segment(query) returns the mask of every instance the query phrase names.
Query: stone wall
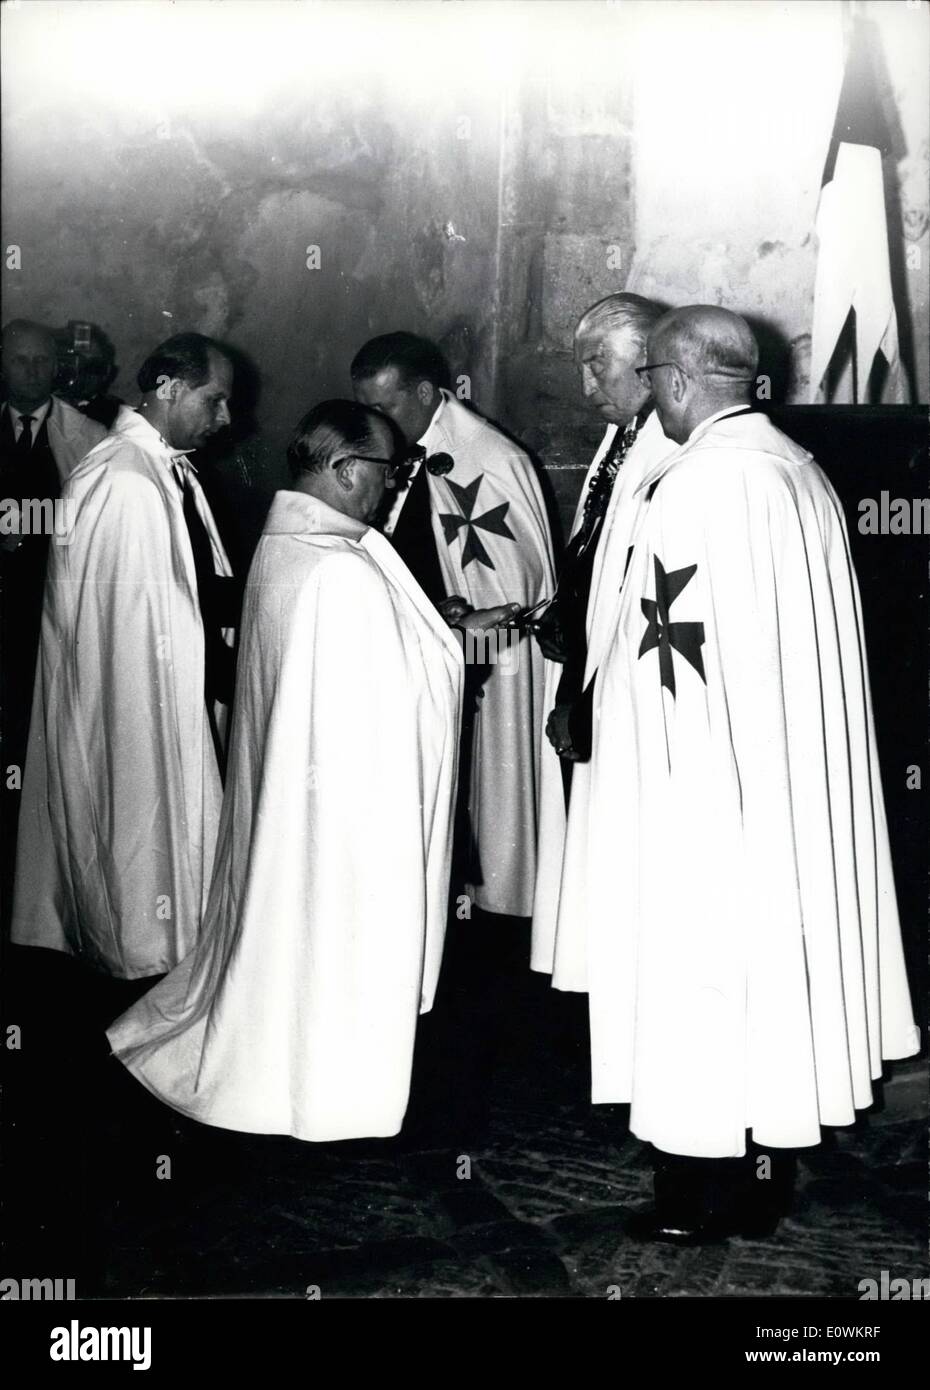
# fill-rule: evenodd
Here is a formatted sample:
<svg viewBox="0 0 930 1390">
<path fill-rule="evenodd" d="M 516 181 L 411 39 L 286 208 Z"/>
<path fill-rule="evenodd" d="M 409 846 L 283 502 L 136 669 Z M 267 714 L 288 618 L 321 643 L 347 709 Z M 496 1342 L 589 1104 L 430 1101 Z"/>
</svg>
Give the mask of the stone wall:
<svg viewBox="0 0 930 1390">
<path fill-rule="evenodd" d="M 322 32 L 298 5 L 235 7 L 240 45 L 224 53 L 226 77 L 214 72 L 206 88 L 194 54 L 174 42 L 197 36 L 182 7 L 155 5 L 136 28 L 125 22 L 133 6 L 93 5 L 26 5 L 8 15 L 9 52 L 17 23 L 28 30 L 27 61 L 11 65 L 5 92 L 4 242 L 21 247 L 21 269 L 5 271 L 4 318 L 24 314 L 58 326 L 73 318 L 98 322 L 117 345 L 121 371 L 113 390 L 134 403 L 136 370 L 149 349 L 174 332 L 195 328 L 237 348 L 243 392 L 236 449 L 223 465 L 226 483 L 245 496 L 246 515 L 236 516 L 253 540 L 272 490 L 285 483 L 284 448 L 300 416 L 321 398 L 350 395 L 349 362 L 368 336 L 402 327 L 438 339 L 478 402 L 490 398 L 496 334 L 500 128 L 499 78 L 483 81 L 480 51 L 471 67 L 408 82 L 393 79 L 375 30 L 361 51 L 349 20 L 330 10 Z M 127 44 L 150 43 L 157 52 L 147 67 L 88 84 L 83 63 L 112 15 Z M 441 35 L 432 28 L 425 54 L 435 59 Z M 368 13 L 384 38 L 384 6 Z M 35 11 L 59 12 L 57 28 Z M 224 7 L 207 5 L 218 25 Z"/>
<path fill-rule="evenodd" d="M 844 10 L 835 4 L 762 5 L 675 5 L 676 25 L 662 25 L 654 11 L 639 28 L 634 153 L 636 259 L 630 273 L 631 288 L 683 301 L 721 303 L 745 313 L 758 330 L 775 397 L 799 404 L 808 402 L 810 338 L 817 245 L 815 221 L 823 171 L 843 74 Z M 928 102 L 930 98 L 930 7 L 879 3 L 857 6 L 869 34 L 872 56 L 893 148 L 885 163 L 889 248 L 902 354 L 914 401 L 930 401 L 928 294 L 930 243 L 928 236 Z M 663 82 L 652 78 L 662 68 Z"/>
<path fill-rule="evenodd" d="M 21 247 L 21 269 L 4 268 L 4 315 L 97 321 L 117 344 L 121 369 L 115 390 L 132 401 L 135 369 L 148 349 L 175 330 L 195 328 L 232 342 L 245 361 L 240 437 L 222 469 L 244 498 L 236 518 L 254 538 L 270 491 L 284 481 L 283 446 L 303 410 L 328 395 L 349 393 L 348 361 L 368 335 L 404 326 L 440 340 L 475 404 L 524 440 L 544 464 L 555 511 L 566 525 L 601 425 L 584 409 L 571 353 L 571 326 L 584 307 L 610 291 L 628 287 L 671 303 L 710 299 L 747 312 L 761 333 L 776 397 L 804 401 L 816 249 L 814 216 L 842 67 L 841 6 L 810 0 L 709 3 L 462 3 L 178 5 L 27 2 L 5 8 L 3 244 Z M 902 349 L 919 399 L 928 400 L 928 6 L 861 5 L 874 28 L 898 142 L 886 172 Z M 906 248 L 917 248 L 919 263 L 906 269 Z"/>
<path fill-rule="evenodd" d="M 585 89 L 530 73 L 512 95 L 503 148 L 501 305 L 498 404 L 506 423 L 544 462 L 564 530 L 568 528 L 582 478 L 603 430 L 602 421 L 584 405 L 571 351 L 573 328 L 582 310 L 602 296 L 625 288 L 633 253 L 633 193 L 631 178 L 630 90 L 622 81 Z"/>
<path fill-rule="evenodd" d="M 774 401 L 806 402 L 817 243 L 815 221 L 825 156 L 832 131 L 843 67 L 844 11 L 837 4 L 699 3 L 577 6 L 588 59 L 573 64 L 565 59 L 566 34 L 553 22 L 548 44 L 530 51 L 510 94 L 510 118 L 504 132 L 499 407 L 508 424 L 544 457 L 566 527 L 600 426 L 584 408 L 570 354 L 572 325 L 584 308 L 601 296 L 624 287 L 671 305 L 692 302 L 720 303 L 746 314 L 757 331 Z M 875 59 L 895 148 L 885 163 L 890 249 L 902 354 L 915 402 L 930 400 L 928 81 L 930 70 L 930 7 L 874 3 L 858 7 L 872 29 Z"/>
</svg>

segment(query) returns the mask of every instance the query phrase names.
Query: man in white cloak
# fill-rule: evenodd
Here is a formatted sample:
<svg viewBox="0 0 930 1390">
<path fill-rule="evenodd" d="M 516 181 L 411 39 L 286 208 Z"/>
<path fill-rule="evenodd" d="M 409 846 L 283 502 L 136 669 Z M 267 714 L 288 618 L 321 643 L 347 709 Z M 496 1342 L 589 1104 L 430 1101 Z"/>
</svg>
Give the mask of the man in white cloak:
<svg viewBox="0 0 930 1390">
<path fill-rule="evenodd" d="M 303 419 L 289 451 L 294 489 L 277 493 L 252 563 L 246 591 L 229 766 L 214 878 L 201 938 L 195 951 L 107 1031 L 116 1055 L 154 1095 L 185 1114 L 219 1127 L 322 1141 L 395 1135 L 406 1112 L 417 1015 L 431 1007 L 440 965 L 446 919 L 463 669 L 460 646 L 388 541 L 371 526 L 403 444 L 388 420 L 355 402 L 329 401 Z"/>
<path fill-rule="evenodd" d="M 593 1101 L 631 1103 L 631 1131 L 655 1147 L 656 1209 L 633 1216 L 631 1235 L 683 1243 L 773 1230 L 789 1193 L 751 1158 L 818 1144 L 822 1125 L 849 1125 L 870 1102 L 883 1060 L 912 1056 L 920 1046 L 907 987 L 873 726 L 858 592 L 842 510 L 833 489 L 809 454 L 748 407 L 759 351 L 746 321 L 719 307 L 694 306 L 663 316 L 650 335 L 644 374 L 665 433 L 681 447 L 648 471 L 615 633 L 595 688 L 592 770 L 595 797 L 600 769 L 624 768 L 614 817 L 591 824 L 589 862 L 610 861 L 614 897 L 592 904 L 588 949 Z"/>
<path fill-rule="evenodd" d="M 539 482 L 527 454 L 496 428 L 460 402 L 443 385 L 448 370 L 436 345 L 408 333 L 394 333 L 370 340 L 353 359 L 351 372 L 356 398 L 390 416 L 422 456 L 388 513 L 383 528 L 433 601 L 453 620 L 469 608 L 482 611 L 510 603 L 531 608 L 554 592 L 551 538 Z M 472 844 L 464 888 L 474 905 L 486 912 L 522 917 L 531 915 L 535 879 L 540 765 L 544 719 L 544 659 L 527 635 L 515 629 L 490 645 L 494 656 L 481 687 L 467 750 L 470 758 L 468 804 Z"/>
<path fill-rule="evenodd" d="M 637 486 L 650 467 L 674 448 L 661 429 L 648 391 L 634 370 L 645 361 L 645 344 L 650 329 L 664 312 L 662 305 L 626 291 L 599 300 L 582 314 L 574 333 L 574 352 L 585 399 L 609 424 L 584 481 L 555 599 L 534 628 L 548 664 L 544 704 L 549 715 L 541 766 L 539 851 L 532 930 L 531 969 L 552 975 L 553 988 L 579 992 L 587 989 L 586 940 L 589 897 L 614 893 L 613 867 L 604 864 L 605 876 L 590 879 L 586 850 L 591 818 L 611 818 L 620 770 L 612 777 L 604 769 L 598 785 L 607 800 L 593 804 L 590 756 L 593 682 L 615 626 L 632 532 L 643 497 Z"/>
<path fill-rule="evenodd" d="M 228 422 L 233 365 L 211 341 L 197 334 L 180 334 L 158 347 L 139 370 L 139 408 L 121 407 L 113 429 L 67 478 L 61 495 L 71 524 L 66 542 L 51 546 L 20 818 L 11 940 L 70 953 L 109 977 L 135 980 L 168 972 L 195 944 L 209 884 L 220 809 L 223 706 L 230 700 L 235 657 L 229 645 L 238 604 L 225 552 L 188 454 Z"/>
</svg>

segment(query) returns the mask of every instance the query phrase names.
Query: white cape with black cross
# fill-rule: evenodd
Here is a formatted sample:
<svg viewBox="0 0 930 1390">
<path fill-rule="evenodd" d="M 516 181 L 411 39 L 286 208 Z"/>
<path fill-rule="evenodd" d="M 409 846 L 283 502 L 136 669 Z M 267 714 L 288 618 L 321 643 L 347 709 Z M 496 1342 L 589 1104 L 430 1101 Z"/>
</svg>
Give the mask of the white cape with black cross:
<svg viewBox="0 0 930 1390">
<path fill-rule="evenodd" d="M 805 1146 L 819 1142 L 821 1124 L 846 1125 L 872 1100 L 871 1081 L 882 1072 L 882 1059 L 910 1056 L 919 1049 L 907 987 L 869 695 L 859 599 L 843 516 L 836 495 L 811 457 L 758 414 L 713 421 L 643 479 L 651 498 L 640 517 L 614 641 L 596 684 L 592 790 L 601 812 L 590 825 L 588 958 L 594 1102 L 630 1102 L 632 1132 L 666 1151 L 710 1157 L 740 1156 L 748 1128 L 759 1145 Z"/>
<path fill-rule="evenodd" d="M 552 987 L 570 992 L 587 990 L 586 956 L 588 879 L 587 846 L 589 821 L 602 813 L 592 798 L 591 761 L 573 763 L 570 802 L 567 815 L 559 756 L 546 738 L 541 759 L 538 863 L 532 927 L 531 969 L 552 975 Z M 623 462 L 613 486 L 593 562 L 586 618 L 587 653 L 583 684 L 587 688 L 609 646 L 616 625 L 622 585 L 636 519 L 645 499 L 638 485 L 647 472 L 677 447 L 664 436 L 654 410 L 643 426 Z M 600 461 L 612 443 L 618 426 L 610 425 L 588 471 L 577 508 L 572 535 L 581 524 L 588 487 Z M 553 709 L 563 669 L 560 663 L 547 662 L 545 700 L 546 716 Z M 601 777 L 601 787 L 611 781 Z"/>
<path fill-rule="evenodd" d="M 422 441 L 429 454 L 447 452 L 455 463 L 448 475 L 429 475 L 434 537 L 447 594 L 463 596 L 477 609 L 513 602 L 530 607 L 554 594 L 551 540 L 540 485 L 528 456 L 496 428 L 443 391 L 443 404 Z M 496 657 L 482 685 L 473 734 L 468 804 L 473 842 L 471 883 L 465 885 L 476 906 L 494 913 L 530 916 L 535 882 L 541 748 L 546 714 L 544 707 L 544 659 L 531 637 L 513 631 L 490 638 L 489 653 Z"/>
</svg>

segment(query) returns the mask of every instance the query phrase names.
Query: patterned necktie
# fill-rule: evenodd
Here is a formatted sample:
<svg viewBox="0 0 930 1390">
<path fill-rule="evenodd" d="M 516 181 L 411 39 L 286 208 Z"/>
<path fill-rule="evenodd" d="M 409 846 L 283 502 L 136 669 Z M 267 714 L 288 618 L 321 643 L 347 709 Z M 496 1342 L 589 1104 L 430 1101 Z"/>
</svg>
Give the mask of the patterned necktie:
<svg viewBox="0 0 930 1390">
<path fill-rule="evenodd" d="M 623 429 L 618 429 L 609 447 L 591 479 L 585 499 L 576 552 L 579 556 L 584 553 L 599 530 L 608 505 L 617 473 L 636 439 L 646 416 L 635 416 Z"/>
<path fill-rule="evenodd" d="M 580 682 L 585 656 L 585 618 L 589 597 L 593 566 L 602 525 L 618 470 L 636 439 L 649 412 L 645 410 L 617 432 L 591 478 L 583 508 L 581 523 L 567 545 L 555 597 L 537 624 L 540 630 L 551 624 L 559 629 L 563 638 L 571 647 L 564 664 L 565 672 Z"/>
</svg>

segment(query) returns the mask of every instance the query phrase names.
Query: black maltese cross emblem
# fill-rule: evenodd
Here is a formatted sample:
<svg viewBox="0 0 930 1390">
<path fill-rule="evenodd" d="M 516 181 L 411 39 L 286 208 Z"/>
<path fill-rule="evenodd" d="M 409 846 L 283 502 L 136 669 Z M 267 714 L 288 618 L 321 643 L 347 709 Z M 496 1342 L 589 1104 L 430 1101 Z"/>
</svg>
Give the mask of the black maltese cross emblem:
<svg viewBox="0 0 930 1390">
<path fill-rule="evenodd" d="M 672 622 L 669 616 L 672 605 L 695 574 L 698 565 L 692 565 L 667 573 L 657 555 L 654 558 L 656 600 L 641 598 L 641 606 L 648 625 L 642 639 L 638 655 L 640 659 L 649 651 L 658 648 L 659 656 L 660 686 L 668 688 L 674 699 L 676 692 L 674 666 L 672 652 L 676 651 L 686 659 L 706 683 L 701 650 L 704 640 L 704 624 L 700 622 Z"/>
<path fill-rule="evenodd" d="M 510 539 L 515 540 L 504 519 L 510 505 L 509 501 L 496 506 L 479 516 L 473 516 L 478 492 L 484 475 L 479 475 L 464 487 L 447 478 L 446 482 L 461 510 L 461 514 L 439 514 L 446 542 L 450 545 L 463 525 L 467 529 L 462 551 L 461 562 L 463 570 L 474 559 L 491 569 L 495 568 L 478 534 L 480 530 Z"/>
</svg>

